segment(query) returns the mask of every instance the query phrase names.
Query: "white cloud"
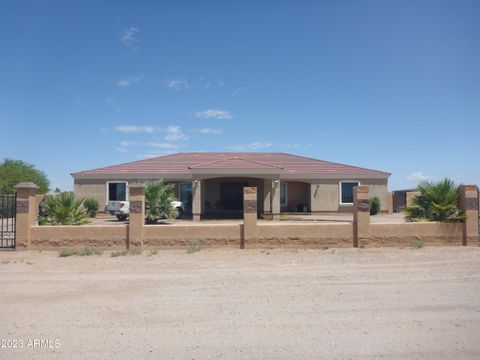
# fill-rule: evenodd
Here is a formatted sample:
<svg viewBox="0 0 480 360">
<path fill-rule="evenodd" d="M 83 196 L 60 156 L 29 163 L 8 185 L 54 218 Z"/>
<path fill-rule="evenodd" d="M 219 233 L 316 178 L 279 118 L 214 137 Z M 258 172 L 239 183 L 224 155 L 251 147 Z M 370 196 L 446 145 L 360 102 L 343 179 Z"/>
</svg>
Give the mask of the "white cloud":
<svg viewBox="0 0 480 360">
<path fill-rule="evenodd" d="M 128 152 L 128 149 L 127 148 L 117 147 L 117 151 L 125 153 L 126 152 Z"/>
<path fill-rule="evenodd" d="M 236 96 L 240 94 L 241 93 L 243 89 L 240 87 L 241 88 L 237 88 L 232 92 L 232 96 Z"/>
<path fill-rule="evenodd" d="M 180 145 L 171 143 L 163 143 L 153 142 L 149 142 L 145 144 L 148 146 L 164 149 L 177 149 L 181 146 Z"/>
<path fill-rule="evenodd" d="M 116 112 L 119 112 L 121 109 L 117 103 L 116 103 L 112 97 L 109 97 L 105 99 L 105 102 L 111 106 Z"/>
<path fill-rule="evenodd" d="M 126 125 L 115 126 L 115 130 L 124 133 L 144 133 L 142 132 L 149 133 L 153 133 L 156 131 L 155 127 L 151 126 L 146 126 Z"/>
<path fill-rule="evenodd" d="M 421 172 L 414 172 L 405 178 L 407 179 L 407 180 L 416 182 L 426 180 L 433 180 L 437 177 L 430 175 L 424 174 Z"/>
<path fill-rule="evenodd" d="M 124 79 L 118 80 L 116 83 L 117 86 L 122 87 L 128 87 L 139 82 L 144 78 L 140 76 L 131 76 Z"/>
<path fill-rule="evenodd" d="M 123 140 L 121 141 L 120 142 L 120 146 L 124 148 L 129 147 L 127 146 L 137 145 L 137 142 L 128 140 Z"/>
<path fill-rule="evenodd" d="M 167 86 L 177 91 L 178 91 L 192 87 L 191 86 L 191 85 L 187 80 L 183 79 L 171 79 L 173 80 L 168 80 L 165 82 Z"/>
<path fill-rule="evenodd" d="M 161 130 L 165 132 L 166 132 L 165 141 L 170 142 L 189 139 L 188 138 L 183 132 L 180 127 L 180 126 L 171 125 L 166 128 Z"/>
<path fill-rule="evenodd" d="M 120 34 L 120 40 L 125 46 L 130 47 L 134 45 L 138 40 L 136 36 L 139 31 L 139 29 L 135 27 L 131 27 L 126 29 Z"/>
<path fill-rule="evenodd" d="M 270 142 L 255 142 L 253 143 L 241 145 L 237 145 L 226 147 L 227 149 L 235 151 L 250 151 L 257 150 L 259 149 L 272 147 L 274 144 Z"/>
<path fill-rule="evenodd" d="M 197 128 L 195 129 L 190 129 L 190 131 L 196 132 L 200 134 L 206 134 L 204 135 L 213 134 L 221 134 L 222 132 L 222 130 L 221 129 L 207 128 Z"/>
<path fill-rule="evenodd" d="M 207 109 L 209 110 L 201 111 L 197 111 L 195 114 L 196 117 L 206 119 L 212 119 L 210 118 L 219 119 L 230 119 L 234 116 L 228 111 L 217 109 Z"/>
</svg>

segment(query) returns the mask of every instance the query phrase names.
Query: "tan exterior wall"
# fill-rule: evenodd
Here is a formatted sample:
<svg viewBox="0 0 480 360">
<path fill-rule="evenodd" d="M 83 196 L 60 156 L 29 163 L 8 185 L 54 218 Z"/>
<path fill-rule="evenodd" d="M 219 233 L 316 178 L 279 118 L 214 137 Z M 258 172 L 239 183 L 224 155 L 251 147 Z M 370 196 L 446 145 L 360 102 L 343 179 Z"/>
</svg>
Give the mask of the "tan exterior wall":
<svg viewBox="0 0 480 360">
<path fill-rule="evenodd" d="M 327 180 L 319 180 L 311 183 L 311 212 L 353 212 L 353 205 L 340 205 L 340 183 L 341 179 L 331 179 Z M 370 197 L 378 196 L 381 202 L 381 211 L 387 211 L 387 195 L 388 191 L 387 186 L 387 179 L 362 179 L 360 178 L 355 180 L 359 181 L 361 185 L 369 186 Z"/>
<path fill-rule="evenodd" d="M 127 237 L 127 225 L 97 226 L 83 225 L 81 226 L 33 226 L 31 229 L 31 245 L 30 250 L 41 249 L 56 249 L 69 246 L 81 247 L 85 246 L 109 249 L 125 249 Z"/>
<path fill-rule="evenodd" d="M 196 242 L 204 246 L 228 246 L 239 247 L 243 224 L 216 224 L 212 225 L 196 224 L 189 224 L 187 225 L 148 225 L 144 226 L 144 238 L 143 242 L 145 247 L 155 248 L 160 247 L 184 247 L 190 243 Z"/>
<path fill-rule="evenodd" d="M 297 224 L 259 223 L 257 229 L 257 241 L 254 243 L 245 242 L 245 248 L 258 246 L 267 247 L 275 246 L 300 247 L 305 247 L 314 248 L 327 246 L 344 247 L 351 247 L 353 240 L 353 224 L 313 224 L 309 223 Z"/>
<path fill-rule="evenodd" d="M 369 238 L 361 242 L 367 246 L 411 246 L 420 241 L 422 245 L 462 245 L 462 223 L 441 223 L 427 222 L 425 223 L 412 223 L 390 224 L 371 224 Z"/>
</svg>

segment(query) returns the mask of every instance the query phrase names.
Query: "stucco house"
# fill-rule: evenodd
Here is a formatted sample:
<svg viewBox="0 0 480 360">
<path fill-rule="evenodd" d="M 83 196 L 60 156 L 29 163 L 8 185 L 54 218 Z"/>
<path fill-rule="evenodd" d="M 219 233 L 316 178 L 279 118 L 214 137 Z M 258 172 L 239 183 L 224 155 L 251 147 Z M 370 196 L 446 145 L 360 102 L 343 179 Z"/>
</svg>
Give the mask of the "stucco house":
<svg viewBox="0 0 480 360">
<path fill-rule="evenodd" d="M 378 196 L 381 201 L 381 211 L 387 211 L 387 184 L 390 173 L 283 153 L 257 152 L 199 152 L 197 153 L 179 153 L 116 165 L 73 173 L 74 191 L 77 197 L 94 197 L 104 206 L 110 200 L 128 200 L 128 185 L 135 184 L 162 179 L 166 182 L 175 184 L 176 197 L 187 204 L 187 212 L 192 212 L 194 221 L 206 217 L 237 212 L 241 212 L 243 207 L 243 186 L 257 186 L 259 216 L 278 218 L 281 212 L 345 212 L 353 210 L 353 187 L 361 184 L 370 186 L 370 196 Z"/>
</svg>

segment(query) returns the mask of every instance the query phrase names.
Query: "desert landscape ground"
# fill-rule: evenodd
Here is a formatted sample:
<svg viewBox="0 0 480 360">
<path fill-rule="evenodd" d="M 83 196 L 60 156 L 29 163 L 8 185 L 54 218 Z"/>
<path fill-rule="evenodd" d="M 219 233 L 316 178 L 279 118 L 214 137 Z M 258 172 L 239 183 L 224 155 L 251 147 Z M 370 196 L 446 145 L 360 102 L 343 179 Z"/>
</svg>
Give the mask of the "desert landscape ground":
<svg viewBox="0 0 480 360">
<path fill-rule="evenodd" d="M 0 304 L 1 340 L 24 340 L 24 348 L 0 347 L 0 359 L 143 359 L 406 359 L 480 359 L 480 247 L 430 247 L 418 249 L 375 249 L 271 250 L 205 249 L 189 255 L 185 250 L 162 250 L 153 255 L 149 250 L 140 255 L 112 257 L 107 251 L 101 255 L 58 258 L 58 252 L 4 251 L 0 253 Z M 52 348 L 25 348 L 26 342 L 32 339 L 58 340 L 60 346 Z"/>
</svg>

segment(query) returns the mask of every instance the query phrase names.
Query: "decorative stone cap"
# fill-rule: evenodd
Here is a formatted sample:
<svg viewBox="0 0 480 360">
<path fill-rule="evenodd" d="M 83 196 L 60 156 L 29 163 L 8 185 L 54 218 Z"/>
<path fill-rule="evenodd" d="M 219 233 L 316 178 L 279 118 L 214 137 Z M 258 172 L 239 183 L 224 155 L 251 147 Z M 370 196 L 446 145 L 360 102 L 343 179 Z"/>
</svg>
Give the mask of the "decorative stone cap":
<svg viewBox="0 0 480 360">
<path fill-rule="evenodd" d="M 257 192 L 257 188 L 255 187 L 244 187 L 244 194 L 256 194 Z"/>
<path fill-rule="evenodd" d="M 38 186 L 32 182 L 20 182 L 14 187 L 17 189 L 38 189 Z"/>
<path fill-rule="evenodd" d="M 145 185 L 143 184 L 130 184 L 129 187 L 131 189 L 133 188 L 138 189 L 142 188 L 143 190 L 145 187 Z"/>
<path fill-rule="evenodd" d="M 477 185 L 462 185 L 461 187 L 466 191 L 478 191 L 478 189 Z"/>
</svg>

